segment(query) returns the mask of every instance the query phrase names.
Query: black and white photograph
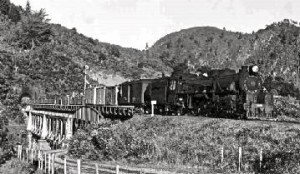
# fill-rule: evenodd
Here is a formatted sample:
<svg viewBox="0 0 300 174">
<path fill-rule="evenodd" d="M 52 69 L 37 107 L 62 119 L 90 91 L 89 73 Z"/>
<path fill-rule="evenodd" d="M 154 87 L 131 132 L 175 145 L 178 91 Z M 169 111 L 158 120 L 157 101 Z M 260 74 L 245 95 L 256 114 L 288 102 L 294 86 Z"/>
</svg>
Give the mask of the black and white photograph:
<svg viewBox="0 0 300 174">
<path fill-rule="evenodd" d="M 263 174 L 300 174 L 300 1 L 296 0 L 0 0 L 0 174 Z"/>
</svg>

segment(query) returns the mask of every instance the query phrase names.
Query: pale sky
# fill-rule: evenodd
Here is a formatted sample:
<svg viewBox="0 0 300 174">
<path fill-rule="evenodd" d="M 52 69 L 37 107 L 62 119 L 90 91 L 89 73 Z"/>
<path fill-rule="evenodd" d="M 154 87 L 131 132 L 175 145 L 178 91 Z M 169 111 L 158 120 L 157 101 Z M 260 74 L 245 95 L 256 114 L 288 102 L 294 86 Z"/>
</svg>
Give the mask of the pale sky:
<svg viewBox="0 0 300 174">
<path fill-rule="evenodd" d="M 76 28 L 78 32 L 103 42 L 119 45 L 125 47 L 130 47 L 140 49 L 144 49 L 147 41 L 150 47 L 156 41 L 167 34 L 172 32 L 191 27 L 200 26 L 214 26 L 222 29 L 224 27 L 228 30 L 234 31 L 247 32 L 249 33 L 264 28 L 268 24 L 280 21 L 286 18 L 300 22 L 300 0 L 30 0 L 31 6 L 33 10 L 38 10 L 44 8 L 49 15 L 48 18 L 51 19 L 51 23 L 58 23 L 68 28 Z M 25 6 L 27 0 L 9 0 L 17 5 Z"/>
</svg>

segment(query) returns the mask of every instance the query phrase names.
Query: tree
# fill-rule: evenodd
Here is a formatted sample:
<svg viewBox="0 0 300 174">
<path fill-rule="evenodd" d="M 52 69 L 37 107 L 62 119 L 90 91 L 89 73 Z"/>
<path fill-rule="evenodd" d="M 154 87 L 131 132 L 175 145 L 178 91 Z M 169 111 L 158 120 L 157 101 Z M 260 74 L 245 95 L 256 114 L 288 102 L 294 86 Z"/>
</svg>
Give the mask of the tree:
<svg viewBox="0 0 300 174">
<path fill-rule="evenodd" d="M 5 15 L 7 15 L 9 10 L 10 2 L 9 0 L 1 0 L 0 3 L 0 12 Z"/>
<path fill-rule="evenodd" d="M 18 36 L 17 39 L 19 42 L 18 44 L 20 48 L 27 49 L 32 49 L 36 47 L 34 46 L 39 46 L 44 44 L 42 43 L 50 42 L 53 35 L 53 32 L 51 27 L 48 23 L 49 20 L 44 18 L 47 16 L 43 8 L 38 12 L 28 16 L 24 16 L 19 25 L 18 23 L 19 27 L 16 32 Z"/>
<path fill-rule="evenodd" d="M 106 60 L 107 59 L 105 54 L 101 52 L 100 52 L 98 56 L 98 61 L 101 61 L 99 62 Z"/>
<path fill-rule="evenodd" d="M 10 18 L 12 22 L 17 22 L 21 20 L 21 16 L 19 10 L 15 5 L 11 4 L 9 10 L 8 14 L 9 20 Z"/>
<path fill-rule="evenodd" d="M 115 56 L 116 57 L 120 57 L 121 54 L 120 53 L 119 48 L 118 50 L 117 46 L 112 45 L 110 50 L 111 54 Z"/>
<path fill-rule="evenodd" d="M 31 13 L 31 6 L 29 1 L 27 1 L 26 4 L 25 12 L 24 12 L 26 16 L 30 15 Z"/>
</svg>

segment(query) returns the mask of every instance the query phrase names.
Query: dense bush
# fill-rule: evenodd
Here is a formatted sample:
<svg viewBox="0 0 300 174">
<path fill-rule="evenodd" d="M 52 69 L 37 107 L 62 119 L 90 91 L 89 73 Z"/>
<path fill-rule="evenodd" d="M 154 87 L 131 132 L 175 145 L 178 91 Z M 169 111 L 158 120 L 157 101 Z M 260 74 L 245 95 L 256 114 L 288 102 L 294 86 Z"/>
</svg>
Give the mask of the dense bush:
<svg viewBox="0 0 300 174">
<path fill-rule="evenodd" d="M 0 166 L 0 174 L 32 174 L 37 169 L 33 165 L 23 161 L 21 161 L 18 159 L 13 159 L 8 161 L 2 166 Z"/>
<path fill-rule="evenodd" d="M 262 148 L 263 152 L 262 172 L 269 173 L 278 173 L 294 171 L 299 171 L 298 161 L 300 146 L 300 130 L 297 126 L 289 124 L 263 124 L 252 122 L 237 121 L 233 120 L 204 119 L 196 120 L 199 118 L 169 118 L 157 117 L 155 118 L 135 118 L 124 123 L 112 124 L 108 127 L 104 128 L 98 127 L 98 133 L 95 137 L 89 136 L 89 131 L 85 131 L 84 136 L 80 131 L 71 141 L 72 146 L 70 147 L 69 154 L 77 157 L 82 157 L 86 159 L 99 159 L 103 161 L 121 161 L 129 163 L 156 164 L 166 164 L 170 166 L 189 166 L 191 167 L 200 166 L 208 171 L 232 172 L 237 171 L 238 151 L 239 146 L 243 146 L 243 161 L 242 170 L 249 172 L 259 172 L 259 153 Z M 224 162 L 220 163 L 220 150 L 224 146 Z"/>
</svg>

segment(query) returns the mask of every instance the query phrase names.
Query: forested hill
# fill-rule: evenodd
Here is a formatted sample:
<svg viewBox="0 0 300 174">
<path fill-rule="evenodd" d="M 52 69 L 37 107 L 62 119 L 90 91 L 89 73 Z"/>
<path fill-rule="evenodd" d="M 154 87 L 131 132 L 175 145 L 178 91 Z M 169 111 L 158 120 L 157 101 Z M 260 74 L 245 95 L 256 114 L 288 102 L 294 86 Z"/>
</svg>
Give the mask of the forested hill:
<svg viewBox="0 0 300 174">
<path fill-rule="evenodd" d="M 227 68 L 238 69 L 241 65 L 254 63 L 260 66 L 262 75 L 270 81 L 276 82 L 279 91 L 283 92 L 289 89 L 285 88 L 293 88 L 293 84 L 297 84 L 297 68 L 299 67 L 300 53 L 300 29 L 298 23 L 294 21 L 285 19 L 283 21 L 269 25 L 264 29 L 248 34 L 228 31 L 224 28 L 220 29 L 212 27 L 198 27 L 186 29 L 169 34 L 157 41 L 149 50 L 150 57 L 161 60 L 167 66 L 172 67 L 189 59 L 191 65 L 193 65 L 196 69 L 202 66 L 208 66 L 214 68 Z M 278 83 L 282 83 L 284 82 L 289 82 L 284 86 L 278 86 Z"/>
<path fill-rule="evenodd" d="M 161 74 L 155 66 L 155 61 L 147 60 L 145 52 L 130 48 L 123 48 L 119 46 L 100 42 L 99 41 L 85 36 L 77 32 L 76 28 L 68 29 L 58 24 L 51 24 L 44 10 L 36 11 L 32 11 L 29 2 L 25 9 L 14 5 L 7 0 L 0 1 L 0 69 L 1 91 L 4 95 L 10 90 L 20 90 L 23 85 L 33 86 L 38 93 L 45 94 L 62 94 L 74 91 L 82 92 L 83 86 L 84 65 L 89 65 L 88 73 L 90 82 L 99 80 L 99 83 L 112 84 L 129 79 L 145 77 L 151 77 Z M 116 82 L 109 81 L 113 77 Z M 1 97 L 4 99 L 5 95 Z"/>
</svg>

